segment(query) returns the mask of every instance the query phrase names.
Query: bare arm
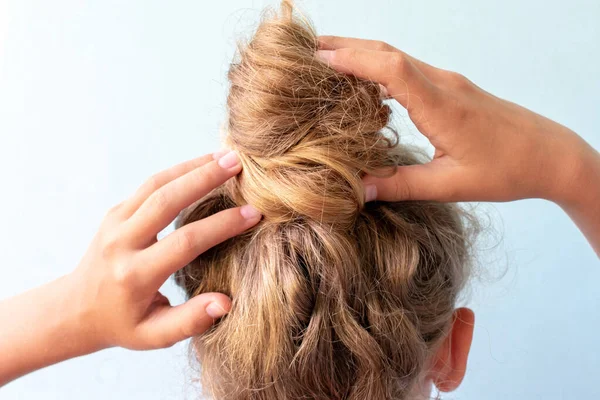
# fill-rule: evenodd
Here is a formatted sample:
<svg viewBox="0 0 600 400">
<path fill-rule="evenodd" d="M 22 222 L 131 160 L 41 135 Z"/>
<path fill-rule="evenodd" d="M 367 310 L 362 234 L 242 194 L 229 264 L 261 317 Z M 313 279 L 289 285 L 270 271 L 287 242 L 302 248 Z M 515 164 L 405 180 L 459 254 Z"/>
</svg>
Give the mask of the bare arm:
<svg viewBox="0 0 600 400">
<path fill-rule="evenodd" d="M 559 190 L 557 194 L 552 197 L 548 198 L 558 204 L 569 216 L 575 223 L 595 250 L 596 254 L 600 257 L 600 154 L 589 146 L 585 146 L 578 166 L 573 174 L 572 183 Z"/>
<path fill-rule="evenodd" d="M 84 320 L 78 305 L 71 296 L 78 290 L 67 275 L 54 281 L 21 294 L 0 303 L 0 361 L 0 386 L 30 372 L 63 360 L 91 353 L 102 348 L 101 344 L 96 342 L 92 335 L 84 334 L 85 326 L 81 326 Z"/>
<path fill-rule="evenodd" d="M 139 350 L 163 348 L 209 329 L 215 319 L 225 314 L 231 305 L 230 299 L 222 293 L 203 293 L 174 308 L 158 290 L 170 275 L 211 247 L 255 225 L 262 217 L 250 206 L 229 209 L 182 227 L 161 240 L 156 241 L 156 235 L 174 219 L 180 211 L 240 171 L 241 165 L 236 155 L 232 153 L 220 157 L 209 155 L 181 164 L 154 176 L 129 199 L 110 210 L 80 264 L 71 274 L 17 296 L 0 302 L 0 386 L 28 373 L 64 360 L 115 346 Z"/>
<path fill-rule="evenodd" d="M 434 67 L 382 42 L 324 35 L 320 40 L 319 58 L 339 71 L 380 83 L 384 88 L 387 96 L 396 100 L 404 107 L 420 132 L 427 137 L 436 150 L 432 161 L 422 165 L 400 167 L 394 176 L 369 176 L 364 179 L 367 197 L 391 201 L 410 199 L 454 202 L 459 201 L 510 201 L 528 198 L 542 198 L 555 202 L 563 208 L 578 226 L 596 252 L 600 257 L 600 155 L 580 137 L 568 128 L 516 104 L 497 97 L 485 91 L 460 74 Z"/>
</svg>

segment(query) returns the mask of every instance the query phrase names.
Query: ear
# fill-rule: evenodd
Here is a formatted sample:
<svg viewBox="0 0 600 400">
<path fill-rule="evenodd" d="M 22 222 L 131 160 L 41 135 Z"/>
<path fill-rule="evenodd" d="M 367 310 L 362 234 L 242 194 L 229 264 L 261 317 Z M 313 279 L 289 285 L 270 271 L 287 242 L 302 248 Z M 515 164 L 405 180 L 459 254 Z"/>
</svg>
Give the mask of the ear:
<svg viewBox="0 0 600 400">
<path fill-rule="evenodd" d="M 452 327 L 448 335 L 442 343 L 435 357 L 435 361 L 431 370 L 431 375 L 433 382 L 440 392 L 449 392 L 455 390 L 461 383 L 465 375 L 467 364 L 467 360 L 472 341 L 475 317 L 473 311 L 467 308 L 459 308 L 454 311 Z"/>
</svg>

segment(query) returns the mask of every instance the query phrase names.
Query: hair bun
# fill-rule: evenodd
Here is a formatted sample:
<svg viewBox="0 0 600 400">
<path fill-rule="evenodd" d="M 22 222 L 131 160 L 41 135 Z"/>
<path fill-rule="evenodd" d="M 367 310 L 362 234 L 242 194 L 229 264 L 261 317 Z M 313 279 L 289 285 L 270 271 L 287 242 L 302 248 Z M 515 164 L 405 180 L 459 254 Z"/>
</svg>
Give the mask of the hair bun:
<svg viewBox="0 0 600 400">
<path fill-rule="evenodd" d="M 309 24 L 293 17 L 289 2 L 283 2 L 282 15 L 263 22 L 249 43 L 239 49 L 239 60 L 231 65 L 228 75 L 231 85 L 227 103 L 229 112 L 227 144 L 240 153 L 244 169 L 231 189 L 231 195 L 237 203 L 251 203 L 261 211 L 267 220 L 281 223 L 301 216 L 327 223 L 347 224 L 352 222 L 364 203 L 361 179 L 364 172 L 398 164 L 389 150 L 396 145 L 396 136 L 388 137 L 381 132 L 388 124 L 391 109 L 381 101 L 379 85 L 339 73 L 314 56 L 318 46 L 316 35 Z"/>
</svg>

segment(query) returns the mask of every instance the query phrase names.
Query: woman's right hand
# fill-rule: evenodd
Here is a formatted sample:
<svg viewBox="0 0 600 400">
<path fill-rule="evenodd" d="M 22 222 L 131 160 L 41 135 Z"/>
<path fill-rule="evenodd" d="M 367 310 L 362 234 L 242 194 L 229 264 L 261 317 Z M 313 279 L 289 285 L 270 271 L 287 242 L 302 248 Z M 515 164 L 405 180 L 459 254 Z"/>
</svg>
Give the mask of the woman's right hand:
<svg viewBox="0 0 600 400">
<path fill-rule="evenodd" d="M 426 136 L 435 148 L 434 160 L 426 164 L 401 167 L 392 178 L 366 177 L 365 184 L 375 184 L 378 199 L 390 201 L 406 200 L 469 201 L 508 201 L 526 198 L 544 198 L 561 203 L 565 194 L 565 189 L 571 187 L 574 178 L 581 174 L 585 161 L 598 154 L 572 131 L 557 123 L 518 105 L 499 98 L 483 90 L 459 73 L 433 67 L 383 42 L 359 39 L 324 36 L 320 38 L 321 49 L 317 54 L 332 67 L 342 72 L 380 83 L 387 91 L 388 96 L 397 100 L 408 112 L 409 116 L 420 132 Z"/>
<path fill-rule="evenodd" d="M 426 136 L 435 149 L 433 160 L 421 165 L 401 166 L 392 177 L 367 176 L 364 180 L 367 201 L 377 199 L 387 201 L 414 200 L 430 200 L 447 202 L 468 201 L 509 201 L 528 198 L 541 198 L 555 202 L 565 210 L 582 231 L 600 257 L 600 154 L 577 135 L 566 127 L 516 104 L 497 97 L 485 91 L 460 74 L 431 66 L 383 42 L 331 36 L 321 36 L 318 56 L 338 71 L 376 82 L 384 87 L 388 97 L 394 98 L 407 110 L 409 116 L 420 132 Z"/>
<path fill-rule="evenodd" d="M 74 271 L 47 284 L 0 302 L 0 355 L 0 386 L 25 374 L 61 361 L 116 346 L 139 350 L 163 348 L 204 332 L 232 307 L 229 297 L 221 293 L 201 293 L 178 305 L 171 306 L 169 301 L 159 290 L 170 276 L 210 248 L 256 225 L 261 219 L 260 213 L 250 205 L 227 209 L 179 228 L 160 240 L 156 237 L 183 210 L 240 172 L 242 167 L 239 157 L 233 151 L 226 154 L 220 152 L 185 162 L 155 175 L 140 187 L 132 196 L 109 211 L 79 265 Z"/>
</svg>

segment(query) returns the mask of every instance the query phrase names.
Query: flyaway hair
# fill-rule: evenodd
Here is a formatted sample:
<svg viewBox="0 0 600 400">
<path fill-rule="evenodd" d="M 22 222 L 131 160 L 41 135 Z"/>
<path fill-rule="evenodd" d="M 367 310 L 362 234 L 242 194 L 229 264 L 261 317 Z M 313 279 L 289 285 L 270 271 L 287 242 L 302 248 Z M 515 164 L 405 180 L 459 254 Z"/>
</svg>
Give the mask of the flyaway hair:
<svg viewBox="0 0 600 400">
<path fill-rule="evenodd" d="M 471 217 L 456 205 L 421 201 L 365 203 L 361 178 L 366 174 L 391 174 L 399 166 L 420 163 L 413 152 L 399 144 L 398 134 L 388 126 L 392 111 L 381 99 L 378 84 L 338 73 L 314 56 L 318 46 L 317 35 L 307 20 L 296 14 L 290 1 L 283 1 L 279 12 L 268 13 L 232 64 L 228 74 L 230 85 L 225 143 L 240 154 L 243 172 L 183 212 L 177 221 L 179 227 L 228 208 L 250 203 L 262 212 L 265 218 L 252 229 L 209 250 L 176 274 L 176 280 L 190 298 L 202 292 L 222 292 L 232 297 L 232 310 L 206 333 L 192 339 L 193 349 L 201 365 L 203 389 L 217 400 L 349 399 L 354 400 L 407 399 L 428 363 L 429 357 L 449 330 L 456 301 L 470 273 Z"/>
</svg>

